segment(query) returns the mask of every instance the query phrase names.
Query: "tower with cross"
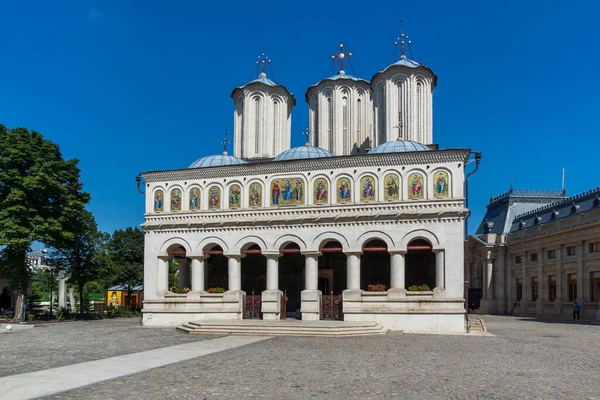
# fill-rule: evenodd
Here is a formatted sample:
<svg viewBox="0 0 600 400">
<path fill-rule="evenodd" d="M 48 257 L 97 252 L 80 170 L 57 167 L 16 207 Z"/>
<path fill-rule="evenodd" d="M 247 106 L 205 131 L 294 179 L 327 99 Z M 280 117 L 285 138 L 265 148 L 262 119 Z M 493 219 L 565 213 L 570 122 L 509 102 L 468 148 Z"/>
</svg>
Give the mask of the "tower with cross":
<svg viewBox="0 0 600 400">
<path fill-rule="evenodd" d="M 273 74 L 271 67 L 272 61 L 263 51 L 254 62 L 255 70 L 251 80 L 233 90 L 231 97 L 234 103 L 234 117 L 233 150 L 234 156 L 246 159 L 272 158 L 290 147 L 291 135 L 291 111 L 295 104 L 295 98 L 285 87 L 272 80 Z M 230 143 L 225 138 L 224 142 Z"/>
</svg>

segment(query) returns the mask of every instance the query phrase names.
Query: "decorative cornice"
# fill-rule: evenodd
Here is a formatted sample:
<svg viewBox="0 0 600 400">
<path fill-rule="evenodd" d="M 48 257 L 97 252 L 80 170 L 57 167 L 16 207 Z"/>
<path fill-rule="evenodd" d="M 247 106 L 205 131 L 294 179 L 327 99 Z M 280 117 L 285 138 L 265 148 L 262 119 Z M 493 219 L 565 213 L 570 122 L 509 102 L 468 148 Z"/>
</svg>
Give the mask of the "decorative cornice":
<svg viewBox="0 0 600 400">
<path fill-rule="evenodd" d="M 204 230 L 209 228 L 226 229 L 271 229 L 275 227 L 296 229 L 299 225 L 303 227 L 318 226 L 326 224 L 333 224 L 338 227 L 345 226 L 374 225 L 393 223 L 400 223 L 405 224 L 435 222 L 450 220 L 462 221 L 467 212 L 463 205 L 462 201 L 449 201 L 441 202 L 416 203 L 389 205 L 356 205 L 344 207 L 307 207 L 283 210 L 279 209 L 247 210 L 233 213 L 229 212 L 199 213 L 147 214 L 143 226 L 146 231 L 161 231 L 172 229 L 189 229 Z"/>
<path fill-rule="evenodd" d="M 156 182 L 180 180 L 207 179 L 224 178 L 239 176 L 251 176 L 267 174 L 295 173 L 299 171 L 313 171 L 333 169 L 392 166 L 401 166 L 448 163 L 453 162 L 464 163 L 469 155 L 470 149 L 451 149 L 445 150 L 403 153 L 375 154 L 344 156 L 325 158 L 281 161 L 275 162 L 269 161 L 229 166 L 189 169 L 184 169 L 146 172 L 141 174 L 146 182 Z"/>
</svg>

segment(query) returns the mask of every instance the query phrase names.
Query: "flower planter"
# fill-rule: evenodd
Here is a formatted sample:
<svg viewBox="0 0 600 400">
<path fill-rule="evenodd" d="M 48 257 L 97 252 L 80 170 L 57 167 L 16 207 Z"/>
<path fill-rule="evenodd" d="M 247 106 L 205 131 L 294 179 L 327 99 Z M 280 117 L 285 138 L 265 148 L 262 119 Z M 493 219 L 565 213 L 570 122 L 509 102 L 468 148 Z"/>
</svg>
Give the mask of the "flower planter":
<svg viewBox="0 0 600 400">
<path fill-rule="evenodd" d="M 187 298 L 187 293 L 174 293 L 170 292 L 165 294 L 165 298 Z"/>
<path fill-rule="evenodd" d="M 413 296 L 417 297 L 421 296 L 422 297 L 427 296 L 431 296 L 433 295 L 433 291 L 408 291 L 406 292 L 407 296 Z"/>
<path fill-rule="evenodd" d="M 386 291 L 381 291 L 377 292 L 373 291 L 369 292 L 370 291 L 362 291 L 361 295 L 367 297 L 376 297 L 387 296 L 388 292 Z"/>
</svg>

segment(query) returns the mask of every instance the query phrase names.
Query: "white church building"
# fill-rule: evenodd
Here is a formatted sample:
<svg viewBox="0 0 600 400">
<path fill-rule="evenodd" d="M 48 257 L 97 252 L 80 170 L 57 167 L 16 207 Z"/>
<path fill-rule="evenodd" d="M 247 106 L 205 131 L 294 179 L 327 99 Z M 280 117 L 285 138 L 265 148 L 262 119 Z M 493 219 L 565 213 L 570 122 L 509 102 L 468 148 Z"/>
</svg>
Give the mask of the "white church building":
<svg viewBox="0 0 600 400">
<path fill-rule="evenodd" d="M 464 205 L 464 170 L 470 149 L 439 149 L 432 141 L 432 94 L 438 80 L 430 68 L 405 57 L 403 37 L 399 60 L 377 72 L 370 81 L 347 74 L 343 69 L 350 54 L 340 45 L 337 73 L 309 87 L 305 95 L 309 106 L 309 132 L 306 145 L 290 149 L 291 117 L 296 98 L 283 86 L 268 78 L 264 66 L 257 78 L 233 90 L 234 118 L 233 156 L 227 153 L 202 157 L 186 168 L 142 173 L 146 197 L 143 326 L 181 325 L 190 321 L 236 320 L 248 318 L 317 320 L 374 321 L 392 330 L 417 331 L 465 332 L 463 243 L 466 209 Z"/>
</svg>

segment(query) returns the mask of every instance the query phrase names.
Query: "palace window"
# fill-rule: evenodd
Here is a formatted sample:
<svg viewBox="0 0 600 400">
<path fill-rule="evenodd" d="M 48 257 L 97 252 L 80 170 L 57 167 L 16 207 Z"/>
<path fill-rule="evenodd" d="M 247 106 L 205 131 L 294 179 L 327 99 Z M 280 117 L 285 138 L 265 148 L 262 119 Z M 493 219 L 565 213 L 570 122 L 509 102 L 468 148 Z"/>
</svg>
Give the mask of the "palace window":
<svg viewBox="0 0 600 400">
<path fill-rule="evenodd" d="M 516 301 L 520 301 L 522 298 L 522 292 L 523 294 L 522 287 L 522 280 L 519 278 L 517 278 L 516 281 Z"/>
<path fill-rule="evenodd" d="M 568 246 L 570 247 L 566 247 L 566 252 L 567 256 L 575 256 L 576 254 L 576 247 L 574 246 Z"/>
<path fill-rule="evenodd" d="M 522 257 L 520 255 L 516 255 L 518 256 L 515 256 L 514 260 L 515 264 L 521 264 L 522 262 Z"/>
<path fill-rule="evenodd" d="M 590 275 L 591 290 L 590 293 L 591 297 L 591 301 L 596 302 L 600 301 L 599 300 L 600 292 L 600 271 L 596 272 L 591 272 Z"/>
<path fill-rule="evenodd" d="M 538 277 L 531 277 L 531 299 L 532 301 L 536 301 L 538 298 L 538 293 L 539 295 L 538 288 Z"/>
<path fill-rule="evenodd" d="M 567 274 L 568 288 L 568 301 L 570 302 L 574 302 L 577 297 L 577 279 L 576 274 Z"/>
<path fill-rule="evenodd" d="M 547 253 L 547 258 L 550 259 L 555 259 L 556 257 L 556 250 L 548 250 Z"/>
<path fill-rule="evenodd" d="M 556 277 L 555 275 L 552 275 L 548 276 L 548 300 L 553 302 L 556 298 Z"/>
<path fill-rule="evenodd" d="M 593 243 L 589 243 L 589 253 L 593 253 L 598 252 L 600 251 L 600 242 L 595 242 Z"/>
<path fill-rule="evenodd" d="M 533 262 L 537 262 L 538 260 L 538 254 L 536 253 L 530 253 L 530 261 Z"/>
</svg>

